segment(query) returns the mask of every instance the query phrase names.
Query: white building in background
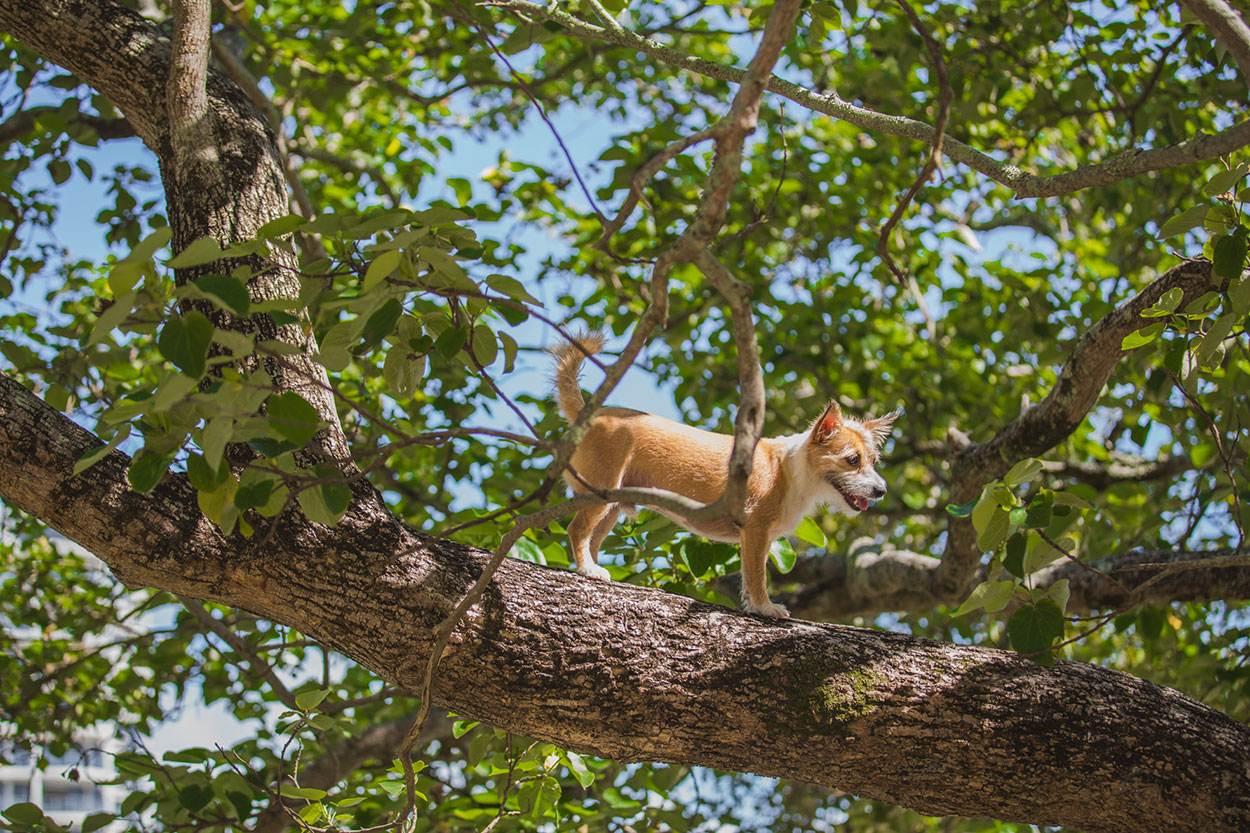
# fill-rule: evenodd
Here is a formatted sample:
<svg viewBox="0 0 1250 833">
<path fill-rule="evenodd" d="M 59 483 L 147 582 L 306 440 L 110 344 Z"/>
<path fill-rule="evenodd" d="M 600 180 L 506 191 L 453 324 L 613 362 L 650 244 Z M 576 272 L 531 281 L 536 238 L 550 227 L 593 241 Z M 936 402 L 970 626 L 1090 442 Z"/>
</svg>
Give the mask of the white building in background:
<svg viewBox="0 0 1250 833">
<path fill-rule="evenodd" d="M 0 810 L 15 804 L 27 802 L 34 804 L 56 822 L 79 828 L 83 820 L 92 813 L 117 813 L 128 791 L 124 786 L 99 783 L 114 780 L 117 776 L 112 755 L 122 750 L 122 745 L 112 737 L 84 734 L 78 741 L 78 748 L 71 748 L 65 755 L 55 756 L 44 750 L 36 749 L 33 754 L 0 739 Z M 40 755 L 46 764 L 42 769 L 37 765 Z M 119 829 L 121 825 L 111 825 L 103 831 Z"/>
</svg>

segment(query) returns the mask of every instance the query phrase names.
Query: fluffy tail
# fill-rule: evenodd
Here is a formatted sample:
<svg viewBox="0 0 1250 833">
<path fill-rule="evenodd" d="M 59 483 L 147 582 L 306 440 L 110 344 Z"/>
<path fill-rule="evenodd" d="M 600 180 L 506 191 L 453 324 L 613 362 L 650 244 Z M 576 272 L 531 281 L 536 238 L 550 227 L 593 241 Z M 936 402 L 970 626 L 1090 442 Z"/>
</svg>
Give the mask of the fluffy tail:
<svg viewBox="0 0 1250 833">
<path fill-rule="evenodd" d="M 579 382 L 579 371 L 581 363 L 587 355 L 599 352 L 604 345 L 605 337 L 600 333 L 587 333 L 573 337 L 579 345 L 568 341 L 550 349 L 555 361 L 553 379 L 559 410 L 568 422 L 573 422 L 584 405 L 584 401 Z"/>
</svg>

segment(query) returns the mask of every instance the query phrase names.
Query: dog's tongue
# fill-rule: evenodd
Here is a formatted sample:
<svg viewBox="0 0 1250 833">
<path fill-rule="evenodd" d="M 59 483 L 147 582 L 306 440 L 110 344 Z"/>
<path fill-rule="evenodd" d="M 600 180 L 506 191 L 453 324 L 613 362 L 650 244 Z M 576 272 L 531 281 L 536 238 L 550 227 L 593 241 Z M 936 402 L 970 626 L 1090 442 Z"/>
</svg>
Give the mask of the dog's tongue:
<svg viewBox="0 0 1250 833">
<path fill-rule="evenodd" d="M 867 499 L 856 496 L 853 499 L 853 504 L 858 511 L 866 511 L 869 507 L 869 502 Z"/>
</svg>

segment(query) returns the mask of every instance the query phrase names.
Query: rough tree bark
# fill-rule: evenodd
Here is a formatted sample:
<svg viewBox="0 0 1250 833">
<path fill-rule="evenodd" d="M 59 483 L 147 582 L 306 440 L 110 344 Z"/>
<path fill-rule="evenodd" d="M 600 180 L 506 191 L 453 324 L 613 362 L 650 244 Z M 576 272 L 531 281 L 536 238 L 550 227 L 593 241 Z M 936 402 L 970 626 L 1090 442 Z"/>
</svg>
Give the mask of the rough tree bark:
<svg viewBox="0 0 1250 833">
<path fill-rule="evenodd" d="M 1216 833 L 1250 829 L 1250 729 L 1181 694 L 1114 671 L 1065 661 L 1048 670 L 1010 653 L 949 645 L 890 633 L 795 621 L 768 621 L 653 590 L 596 582 L 523 562 L 509 560 L 457 630 L 433 684 L 438 705 L 518 733 L 624 761 L 669 761 L 795 778 L 937 814 L 983 816 L 1100 831 L 1207 830 Z M 122 581 L 243 608 L 309 634 L 404 689 L 419 686 L 433 631 L 479 574 L 487 554 L 406 528 L 364 489 L 339 525 L 329 529 L 289 512 L 267 541 L 225 536 L 198 509 L 194 490 L 181 475 L 170 476 L 148 496 L 126 486 L 127 458 L 118 452 L 77 476 L 73 464 L 99 441 L 16 383 L 0 375 L 0 496 L 98 554 Z M 170 55 L 168 40 L 144 21 L 113 2 L 33 1 L 0 5 L 0 26 L 110 95 L 166 166 L 169 153 L 162 96 Z M 237 158 L 255 178 L 222 179 L 208 195 L 165 186 L 184 241 L 205 234 L 246 235 L 285 203 L 280 167 L 262 117 L 222 78 L 210 75 L 209 94 L 219 151 L 251 147 Z M 252 284 L 260 297 L 285 291 L 281 272 L 274 282 Z"/>
<path fill-rule="evenodd" d="M 795 621 L 776 623 L 649 589 L 584 580 L 573 574 L 510 559 L 454 636 L 434 683 L 438 705 L 511 731 L 622 761 L 663 761 L 753 772 L 822 784 L 926 812 L 1071 826 L 1091 833 L 1177 829 L 1238 832 L 1250 825 L 1250 729 L 1179 693 L 1118 672 L 1067 661 L 1046 669 L 1012 653 L 956 646 L 891 633 Z M 418 688 L 433 629 L 479 574 L 488 554 L 405 528 L 376 503 L 360 503 L 333 530 L 289 516 L 269 543 L 222 536 L 197 510 L 194 491 L 182 476 L 172 476 L 148 497 L 125 486 L 126 457 L 117 453 L 78 476 L 69 475 L 78 456 L 99 442 L 11 380 L 0 376 L 0 495 L 95 552 L 127 584 L 153 586 L 242 608 L 300 630 L 365 665 L 386 680 L 409 689 Z"/>
</svg>

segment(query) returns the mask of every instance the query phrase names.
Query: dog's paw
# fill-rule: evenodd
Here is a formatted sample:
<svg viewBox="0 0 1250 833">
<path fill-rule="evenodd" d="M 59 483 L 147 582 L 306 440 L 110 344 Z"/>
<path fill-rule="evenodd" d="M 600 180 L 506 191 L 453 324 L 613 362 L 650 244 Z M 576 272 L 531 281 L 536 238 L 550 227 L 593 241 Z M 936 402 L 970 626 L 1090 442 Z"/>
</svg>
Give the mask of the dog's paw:
<svg viewBox="0 0 1250 833">
<path fill-rule="evenodd" d="M 772 602 L 768 602 L 761 605 L 748 605 L 748 610 L 753 613 L 759 614 L 771 618 L 776 618 L 781 619 L 790 618 L 790 614 L 787 608 L 781 605 Z"/>
<path fill-rule="evenodd" d="M 610 572 L 605 568 L 597 564 L 590 564 L 583 567 L 579 567 L 577 571 L 580 574 L 588 578 L 605 581 L 611 581 Z"/>
</svg>

